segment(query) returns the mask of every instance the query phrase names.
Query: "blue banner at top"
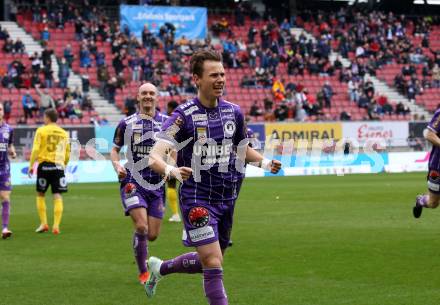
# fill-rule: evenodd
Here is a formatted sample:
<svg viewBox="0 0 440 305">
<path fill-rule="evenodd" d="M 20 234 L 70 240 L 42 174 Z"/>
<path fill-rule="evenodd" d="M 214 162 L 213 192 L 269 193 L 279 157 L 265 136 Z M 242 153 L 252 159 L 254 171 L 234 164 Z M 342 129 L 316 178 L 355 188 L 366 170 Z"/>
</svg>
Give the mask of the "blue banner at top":
<svg viewBox="0 0 440 305">
<path fill-rule="evenodd" d="M 156 6 L 144 6 L 122 5 L 120 7 L 120 19 L 121 29 L 123 29 L 125 25 L 127 25 L 131 33 L 134 33 L 136 37 L 140 38 L 145 24 L 153 34 L 158 35 L 160 27 L 168 23 L 172 24 L 175 28 L 175 37 L 178 38 L 184 36 L 189 39 L 205 39 L 207 32 L 207 9 L 200 7 Z"/>
</svg>

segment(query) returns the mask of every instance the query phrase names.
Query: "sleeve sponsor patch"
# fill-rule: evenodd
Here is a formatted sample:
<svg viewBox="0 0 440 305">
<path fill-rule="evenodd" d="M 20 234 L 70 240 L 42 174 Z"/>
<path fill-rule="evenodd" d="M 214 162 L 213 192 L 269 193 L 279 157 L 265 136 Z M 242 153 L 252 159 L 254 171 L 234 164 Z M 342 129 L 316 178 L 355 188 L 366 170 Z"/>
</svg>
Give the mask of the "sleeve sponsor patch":
<svg viewBox="0 0 440 305">
<path fill-rule="evenodd" d="M 203 121 L 207 121 L 208 119 L 207 115 L 205 114 L 194 114 L 193 116 L 192 114 L 192 119 L 194 122 Z"/>
<path fill-rule="evenodd" d="M 198 110 L 199 109 L 198 106 L 195 105 L 191 107 L 184 111 L 185 116 L 186 115 L 189 115 Z"/>
</svg>

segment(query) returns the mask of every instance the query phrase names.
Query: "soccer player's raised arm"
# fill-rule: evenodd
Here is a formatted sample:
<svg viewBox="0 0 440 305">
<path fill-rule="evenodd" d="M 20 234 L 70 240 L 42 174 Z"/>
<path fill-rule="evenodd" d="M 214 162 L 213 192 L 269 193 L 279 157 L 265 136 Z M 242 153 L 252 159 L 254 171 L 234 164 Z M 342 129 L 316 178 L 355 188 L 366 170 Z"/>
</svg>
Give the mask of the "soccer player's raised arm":
<svg viewBox="0 0 440 305">
<path fill-rule="evenodd" d="M 182 182 L 190 177 L 192 173 L 192 169 L 187 167 L 176 167 L 165 162 L 171 154 L 172 157 L 174 153 L 174 148 L 172 144 L 167 141 L 163 140 L 159 140 L 153 147 L 151 152 L 149 156 L 149 167 L 156 172 L 167 177 L 175 178 Z"/>
<path fill-rule="evenodd" d="M 243 152 L 243 145 L 245 145 L 245 163 L 252 163 L 257 166 L 264 169 L 269 171 L 274 174 L 278 173 L 281 168 L 281 162 L 277 160 L 271 160 L 267 159 L 253 148 L 249 146 L 249 138 L 247 138 L 247 127 L 242 114 L 240 110 L 237 114 L 238 131 L 236 135 L 235 141 L 238 146 L 238 150 Z M 239 155 L 243 156 L 240 152 Z"/>
<path fill-rule="evenodd" d="M 274 174 L 278 173 L 281 168 L 281 162 L 275 159 L 271 160 L 265 158 L 258 152 L 249 146 L 248 145 L 246 152 L 246 162 L 249 163 L 257 163 L 259 167 L 269 171 Z"/>
<path fill-rule="evenodd" d="M 182 129 L 185 123 L 184 118 L 179 112 L 175 111 L 171 116 L 162 126 L 162 131 L 157 135 L 158 139 L 154 145 L 150 153 L 148 166 L 157 173 L 165 176 L 168 178 L 176 178 L 181 182 L 188 179 L 192 173 L 192 169 L 188 167 L 175 167 L 175 163 L 173 159 L 176 155 L 177 146 L 179 141 L 189 140 L 183 138 Z"/>
</svg>

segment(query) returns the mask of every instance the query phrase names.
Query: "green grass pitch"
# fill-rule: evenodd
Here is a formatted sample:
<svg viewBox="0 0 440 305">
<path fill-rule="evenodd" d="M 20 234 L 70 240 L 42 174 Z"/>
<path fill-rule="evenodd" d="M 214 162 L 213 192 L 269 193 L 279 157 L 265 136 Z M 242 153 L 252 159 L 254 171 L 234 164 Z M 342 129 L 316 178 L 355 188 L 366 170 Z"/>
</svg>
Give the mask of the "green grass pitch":
<svg viewBox="0 0 440 305">
<path fill-rule="evenodd" d="M 224 265 L 225 283 L 230 305 L 344 305 L 440 305 L 440 265 L 437 260 L 440 250 L 440 211 L 425 210 L 420 220 L 412 219 L 411 208 L 416 194 L 426 191 L 424 173 L 412 174 L 393 174 L 305 177 L 281 177 L 246 179 L 236 208 L 233 235 L 234 246 L 227 251 Z M 142 286 L 137 283 L 137 271 L 132 254 L 131 244 L 132 228 L 129 218 L 123 216 L 118 194 L 118 184 L 72 184 L 65 198 L 65 211 L 60 236 L 33 233 L 38 224 L 35 206 L 34 187 L 14 187 L 12 198 L 11 229 L 15 232 L 11 240 L 0 240 L 0 305 L 136 305 L 140 304 L 183 305 L 207 304 L 203 294 L 201 275 L 172 274 L 159 283 L 156 298 L 147 299 Z M 181 245 L 181 225 L 164 221 L 160 238 L 149 245 L 150 253 L 166 259 L 188 250 Z M 49 218 L 52 222 L 52 202 L 47 200 Z"/>
</svg>

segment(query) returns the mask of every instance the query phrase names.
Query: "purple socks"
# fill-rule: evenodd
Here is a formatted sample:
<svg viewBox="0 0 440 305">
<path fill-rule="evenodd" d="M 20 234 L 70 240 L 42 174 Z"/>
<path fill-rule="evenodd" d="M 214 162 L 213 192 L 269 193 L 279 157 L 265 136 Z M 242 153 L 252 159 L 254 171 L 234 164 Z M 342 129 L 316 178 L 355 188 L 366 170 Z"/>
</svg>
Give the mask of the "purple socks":
<svg viewBox="0 0 440 305">
<path fill-rule="evenodd" d="M 160 275 L 166 275 L 172 273 L 202 273 L 202 266 L 199 259 L 197 252 L 190 252 L 177 257 L 173 259 L 164 261 L 161 266 L 160 271 Z"/>
<path fill-rule="evenodd" d="M 228 302 L 225 290 L 223 284 L 223 271 L 219 268 L 213 269 L 203 269 L 204 281 L 204 291 L 210 305 L 228 305 Z"/>
<path fill-rule="evenodd" d="M 142 234 L 135 232 L 133 236 L 133 245 L 134 253 L 139 271 L 139 273 L 143 273 L 147 271 L 146 258 L 147 260 L 147 235 Z"/>
<path fill-rule="evenodd" d="M 5 201 L 3 202 L 2 203 L 2 227 L 3 229 L 8 227 L 9 223 L 10 208 L 10 204 L 9 201 Z"/>
</svg>

